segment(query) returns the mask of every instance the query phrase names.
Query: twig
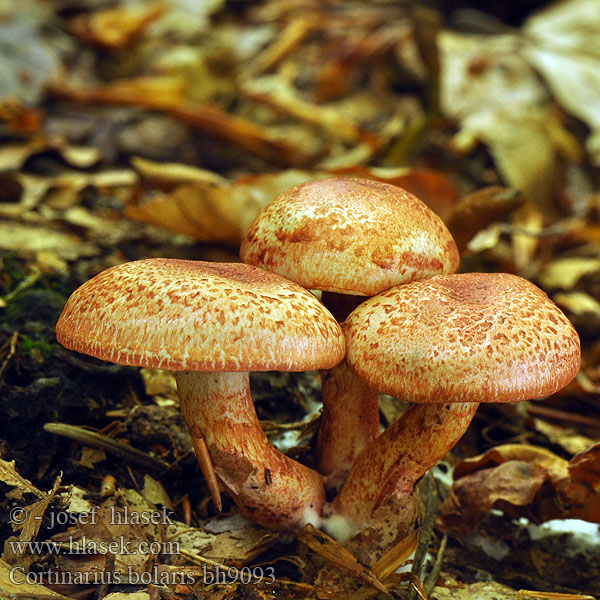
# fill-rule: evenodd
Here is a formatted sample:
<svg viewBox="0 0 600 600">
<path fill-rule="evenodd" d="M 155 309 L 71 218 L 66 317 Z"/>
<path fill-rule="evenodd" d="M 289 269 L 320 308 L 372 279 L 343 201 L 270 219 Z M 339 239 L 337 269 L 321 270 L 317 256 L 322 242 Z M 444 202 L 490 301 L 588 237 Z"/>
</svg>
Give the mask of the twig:
<svg viewBox="0 0 600 600">
<path fill-rule="evenodd" d="M 433 531 L 434 520 L 433 499 L 434 495 L 433 493 L 432 476 L 430 471 L 426 476 L 425 487 L 425 491 L 427 499 L 423 524 L 420 530 L 419 538 L 411 571 L 411 574 L 420 579 L 424 561 Z M 419 592 L 413 582 L 409 595 L 409 600 L 416 600 L 417 593 L 422 596 L 420 589 Z"/>
<path fill-rule="evenodd" d="M 180 549 L 179 552 L 180 554 L 188 559 L 193 563 L 200 566 L 207 565 L 214 568 L 218 569 L 224 567 L 223 563 L 220 563 L 211 559 L 206 558 L 200 555 L 192 553 L 182 549 Z"/>
<path fill-rule="evenodd" d="M 105 563 L 104 572 L 107 576 L 103 582 L 99 587 L 97 593 L 97 600 L 103 600 L 108 593 L 109 585 L 110 578 L 112 577 L 115 567 L 115 563 L 116 557 L 114 553 L 108 552 L 105 557 Z"/>
<path fill-rule="evenodd" d="M 9 350 L 7 355 L 3 361 L 0 367 L 0 377 L 1 378 L 10 360 L 14 355 L 16 351 L 16 346 L 19 335 L 19 331 L 15 331 L 12 335 L 10 341 Z M 0 379 L 0 389 L 2 386 L 2 380 Z"/>
<path fill-rule="evenodd" d="M 435 562 L 433 566 L 424 583 L 425 590 L 427 594 L 431 594 L 436 584 L 440 574 L 443 560 L 443 556 L 446 548 L 448 539 L 447 534 L 444 534 L 437 554 Z"/>
<path fill-rule="evenodd" d="M 600 419 L 597 419 L 583 415 L 569 413 L 565 411 L 545 406 L 531 404 L 526 407 L 528 413 L 551 419 L 559 420 L 563 422 L 568 422 L 577 423 L 594 427 L 600 427 Z"/>
<path fill-rule="evenodd" d="M 21 292 L 30 287 L 34 285 L 41 276 L 41 271 L 36 267 L 32 267 L 30 273 L 10 292 L 5 296 L 0 298 L 0 307 L 4 307 L 12 300 Z"/>
<path fill-rule="evenodd" d="M 518 600 L 522 600 L 527 597 L 536 599 L 551 600 L 594 600 L 594 597 L 589 595 L 572 594 L 568 593 L 540 592 L 520 589 L 517 593 L 516 598 Z"/>
<path fill-rule="evenodd" d="M 164 471 L 171 466 L 166 462 L 151 456 L 126 444 L 119 442 L 108 437 L 76 426 L 60 423 L 46 423 L 43 428 L 47 432 L 65 437 L 90 446 L 100 448 L 110 453 L 121 457 L 146 468 L 159 471 Z"/>
<path fill-rule="evenodd" d="M 387 589 L 372 571 L 362 564 L 358 560 L 352 553 L 332 538 L 309 523 L 298 533 L 298 540 L 308 546 L 309 548 L 328 562 L 362 580 L 381 592 L 387 593 Z"/>
</svg>

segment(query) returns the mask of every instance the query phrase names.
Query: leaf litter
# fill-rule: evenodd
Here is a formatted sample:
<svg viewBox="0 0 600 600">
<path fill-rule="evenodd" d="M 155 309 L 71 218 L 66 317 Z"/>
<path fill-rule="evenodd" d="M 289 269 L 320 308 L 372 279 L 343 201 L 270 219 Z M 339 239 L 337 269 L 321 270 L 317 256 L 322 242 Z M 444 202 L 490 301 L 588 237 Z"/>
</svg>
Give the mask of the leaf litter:
<svg viewBox="0 0 600 600">
<path fill-rule="evenodd" d="M 409 592 L 432 598 L 577 598 L 600 594 L 600 567 L 593 555 L 563 556 L 560 544 L 568 534 L 533 535 L 532 525 L 570 517 L 598 523 L 600 388 L 600 194 L 598 187 L 599 27 L 594 0 L 563 0 L 525 15 L 512 5 L 501 15 L 470 14 L 471 26 L 456 27 L 465 14 L 415 5 L 301 0 L 265 0 L 257 3 L 187 2 L 29 2 L 0 4 L 3 49 L 0 106 L 0 398 L 5 416 L 0 434 L 0 480 L 7 494 L 1 511 L 24 508 L 31 518 L 14 531 L 3 518 L 4 552 L 0 566 L 2 593 L 48 597 L 180 598 L 273 597 L 345 598 L 406 597 Z M 294 537 L 278 536 L 243 519 L 230 501 L 218 515 L 208 497 L 178 408 L 171 375 L 109 365 L 65 352 L 54 340 L 54 325 L 70 291 L 107 266 L 152 255 L 211 260 L 236 260 L 238 244 L 256 213 L 286 187 L 311 179 L 340 174 L 400 184 L 419 196 L 446 220 L 462 251 L 462 271 L 504 271 L 522 274 L 541 286 L 574 322 L 583 340 L 584 364 L 576 381 L 556 396 L 518 407 L 481 407 L 466 437 L 446 459 L 455 466 L 451 490 L 439 479 L 433 511 L 438 518 L 429 549 L 443 561 L 432 589 L 396 569 L 409 559 L 418 539 L 416 533 L 369 570 L 321 531 L 305 531 Z M 299 432 L 288 452 L 309 461 L 319 384 L 315 374 L 253 376 L 259 416 L 270 432 Z M 20 566 L 33 573 L 118 573 L 121 578 L 153 572 L 167 584 L 130 585 L 123 591 L 103 584 L 10 582 L 10 570 Z M 199 576 L 218 567 L 274 569 L 275 582 L 197 585 Z M 10 542 L 49 542 L 41 552 L 13 552 Z M 48 434 L 47 423 L 70 425 L 74 438 Z M 128 513 L 164 516 L 156 522 L 138 523 L 120 517 Z M 91 552 L 117 539 L 126 544 L 128 552 Z M 397 418 L 399 411 L 382 404 L 387 418 Z M 78 517 L 97 514 L 94 524 Z M 71 552 L 88 541 L 87 552 Z M 149 463 L 130 458 L 138 451 Z"/>
</svg>

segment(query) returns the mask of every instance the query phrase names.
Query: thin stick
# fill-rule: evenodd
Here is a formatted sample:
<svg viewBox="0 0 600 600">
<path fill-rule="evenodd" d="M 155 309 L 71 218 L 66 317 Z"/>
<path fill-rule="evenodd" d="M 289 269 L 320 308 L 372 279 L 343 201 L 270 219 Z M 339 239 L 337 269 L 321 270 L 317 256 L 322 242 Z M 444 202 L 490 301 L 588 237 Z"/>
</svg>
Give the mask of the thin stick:
<svg viewBox="0 0 600 600">
<path fill-rule="evenodd" d="M 446 548 L 448 539 L 447 534 L 444 534 L 437 554 L 435 562 L 431 571 L 428 575 L 424 584 L 425 589 L 427 594 L 431 594 L 436 584 L 440 574 L 443 560 L 443 556 Z"/>
<path fill-rule="evenodd" d="M 19 332 L 15 331 L 11 336 L 8 354 L 6 356 L 0 367 L 0 377 L 2 376 L 10 360 L 14 355 L 16 351 L 16 344 L 19 336 Z M 2 382 L 0 379 L 0 387 L 2 387 Z"/>
<path fill-rule="evenodd" d="M 427 497 L 424 521 L 420 531 L 419 538 L 411 571 L 412 576 L 413 575 L 420 580 L 423 564 L 432 535 L 434 522 L 433 497 L 433 489 L 431 472 L 427 472 L 425 484 L 425 492 Z M 417 593 L 422 594 L 416 588 L 413 583 L 409 596 L 409 600 L 415 600 Z"/>
<path fill-rule="evenodd" d="M 152 470 L 163 471 L 171 466 L 164 461 L 153 457 L 143 452 L 128 445 L 98 433 L 87 430 L 83 428 L 72 425 L 61 423 L 46 423 L 43 428 L 47 432 L 68 438 L 83 444 L 102 449 L 110 453 L 121 457 L 131 462 Z"/>
<path fill-rule="evenodd" d="M 528 413 L 552 419 L 559 420 L 563 422 L 569 422 L 582 424 L 595 427 L 600 427 L 600 419 L 584 416 L 585 415 L 572 414 L 565 411 L 545 406 L 542 406 L 531 404 L 526 407 Z"/>
<path fill-rule="evenodd" d="M 32 286 L 37 282 L 41 275 L 41 271 L 36 267 L 32 267 L 31 272 L 10 292 L 5 296 L 0 298 L 0 307 L 4 307 L 20 293 L 26 289 Z"/>
</svg>

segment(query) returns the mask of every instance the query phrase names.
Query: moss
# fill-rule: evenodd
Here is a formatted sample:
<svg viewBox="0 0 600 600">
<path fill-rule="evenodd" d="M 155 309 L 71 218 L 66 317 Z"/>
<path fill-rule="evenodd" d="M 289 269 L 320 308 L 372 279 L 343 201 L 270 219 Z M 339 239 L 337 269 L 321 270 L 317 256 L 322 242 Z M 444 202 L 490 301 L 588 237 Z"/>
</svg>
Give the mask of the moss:
<svg viewBox="0 0 600 600">
<path fill-rule="evenodd" d="M 21 349 L 27 354 L 38 360 L 41 359 L 45 360 L 51 357 L 55 349 L 55 345 L 44 339 L 36 340 L 26 334 L 22 334 L 19 339 Z"/>
<path fill-rule="evenodd" d="M 2 273 L 9 281 L 12 286 L 17 284 L 26 278 L 29 274 L 24 260 L 15 257 L 9 256 L 3 253 L 2 257 Z"/>
<path fill-rule="evenodd" d="M 32 288 L 21 292 L 8 302 L 6 309 L 5 315 L 8 321 L 13 323 L 17 327 L 22 327 L 25 322 L 33 320 L 54 326 L 60 315 L 66 301 L 66 297 L 62 294 L 51 289 L 46 289 Z"/>
</svg>

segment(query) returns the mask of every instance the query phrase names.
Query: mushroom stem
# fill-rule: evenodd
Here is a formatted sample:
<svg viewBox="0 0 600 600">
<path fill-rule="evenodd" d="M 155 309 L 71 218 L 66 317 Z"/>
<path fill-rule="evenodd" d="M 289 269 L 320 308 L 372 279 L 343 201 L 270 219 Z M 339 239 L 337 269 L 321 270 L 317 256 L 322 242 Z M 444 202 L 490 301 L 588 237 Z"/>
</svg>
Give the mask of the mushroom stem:
<svg viewBox="0 0 600 600">
<path fill-rule="evenodd" d="M 196 372 L 182 371 L 176 373 L 181 409 L 193 439 L 197 439 L 200 433 L 207 446 L 216 474 L 241 510 L 251 518 L 269 529 L 286 531 L 299 528 L 309 521 L 314 521 L 319 516 L 325 500 L 325 492 L 322 478 L 317 472 L 287 457 L 272 446 L 260 426 L 250 394 L 249 374 L 245 372 Z"/>
<path fill-rule="evenodd" d="M 413 494 L 416 482 L 457 443 L 468 427 L 478 407 L 476 401 L 444 404 L 412 404 L 403 416 L 382 433 L 356 460 L 340 493 L 333 503 L 333 513 L 344 516 L 349 522 L 350 530 L 357 532 L 377 520 L 379 512 L 392 502 L 396 503 L 404 496 L 408 498 Z M 392 527 L 397 528 L 399 524 L 392 522 Z"/>
<path fill-rule="evenodd" d="M 321 372 L 323 409 L 317 441 L 317 463 L 320 473 L 326 475 L 326 485 L 328 489 L 335 491 L 343 484 L 354 461 L 358 456 L 379 434 L 379 412 L 378 393 L 350 370 L 344 360 L 338 366 Z M 333 292 L 322 292 L 322 301 L 340 324 L 366 297 Z"/>
<path fill-rule="evenodd" d="M 323 409 L 317 443 L 318 471 L 326 476 L 327 488 L 337 490 L 343 484 L 353 463 L 360 453 L 377 437 L 379 430 L 378 392 L 351 371 L 344 360 L 337 367 L 321 372 Z"/>
</svg>

